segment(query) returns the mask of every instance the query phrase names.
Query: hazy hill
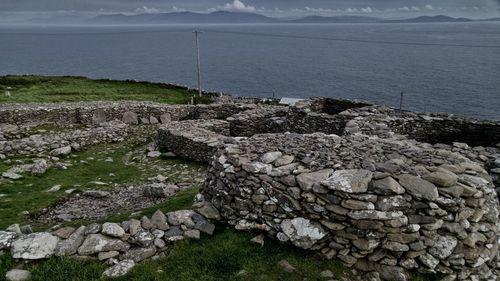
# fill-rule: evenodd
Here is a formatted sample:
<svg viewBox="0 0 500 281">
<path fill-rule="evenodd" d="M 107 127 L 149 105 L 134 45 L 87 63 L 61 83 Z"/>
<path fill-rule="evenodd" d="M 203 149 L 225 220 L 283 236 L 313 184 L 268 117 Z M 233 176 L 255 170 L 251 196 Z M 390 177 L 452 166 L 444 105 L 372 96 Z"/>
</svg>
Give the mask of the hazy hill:
<svg viewBox="0 0 500 281">
<path fill-rule="evenodd" d="M 276 19 L 253 13 L 230 12 L 220 11 L 207 14 L 190 12 L 168 13 L 147 14 L 131 15 L 116 14 L 110 15 L 102 15 L 90 20 L 91 23 L 117 24 L 121 23 L 136 24 L 174 23 L 172 24 L 195 23 L 199 24 L 202 23 L 271 23 L 279 21 Z"/>
<path fill-rule="evenodd" d="M 422 16 L 414 18 L 397 20 L 385 20 L 381 22 L 386 23 L 438 23 L 443 22 L 441 23 L 448 22 L 468 22 L 473 21 L 473 20 L 465 18 L 456 18 L 443 15 L 438 15 L 436 16 Z"/>
<path fill-rule="evenodd" d="M 338 16 L 334 17 L 314 16 L 307 16 L 309 17 L 299 18 L 301 19 L 289 20 L 285 22 L 294 23 L 371 23 L 380 22 L 381 20 L 382 19 L 372 17 L 354 16 Z"/>
</svg>

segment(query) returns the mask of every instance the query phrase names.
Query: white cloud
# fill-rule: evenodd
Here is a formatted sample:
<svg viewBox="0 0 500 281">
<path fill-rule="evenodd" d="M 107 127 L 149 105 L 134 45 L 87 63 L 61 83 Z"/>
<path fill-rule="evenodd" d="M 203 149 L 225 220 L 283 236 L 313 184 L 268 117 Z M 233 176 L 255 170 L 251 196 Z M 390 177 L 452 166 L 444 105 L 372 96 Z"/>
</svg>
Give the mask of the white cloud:
<svg viewBox="0 0 500 281">
<path fill-rule="evenodd" d="M 361 8 L 361 12 L 364 13 L 372 13 L 373 11 L 374 10 L 370 7 L 365 7 L 367 8 Z"/>
<path fill-rule="evenodd" d="M 434 7 L 432 5 L 428 4 L 429 5 L 425 5 L 425 8 L 428 10 L 434 10 Z"/>
<path fill-rule="evenodd" d="M 221 7 L 220 6 L 221 10 L 222 10 L 234 12 L 255 12 L 256 10 L 257 9 L 253 6 L 247 5 L 242 2 L 243 1 L 238 0 L 234 0 L 232 3 L 228 3 Z"/>
<path fill-rule="evenodd" d="M 183 8 L 179 8 L 175 6 L 174 7 L 173 5 L 171 10 L 174 12 L 184 12 L 187 11 Z"/>
<path fill-rule="evenodd" d="M 151 7 L 144 6 L 140 8 L 138 8 L 133 12 L 141 14 L 146 14 L 159 13 L 160 11 L 159 9 Z"/>
</svg>

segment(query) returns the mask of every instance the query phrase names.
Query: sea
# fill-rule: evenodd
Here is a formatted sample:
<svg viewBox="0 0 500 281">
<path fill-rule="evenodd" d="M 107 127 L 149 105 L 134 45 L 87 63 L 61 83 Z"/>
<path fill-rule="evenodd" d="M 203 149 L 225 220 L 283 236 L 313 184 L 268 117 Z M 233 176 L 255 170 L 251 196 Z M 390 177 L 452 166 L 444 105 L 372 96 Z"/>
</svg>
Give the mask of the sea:
<svg viewBox="0 0 500 281">
<path fill-rule="evenodd" d="M 308 98 L 320 96 L 363 100 L 399 108 L 402 96 L 402 109 L 429 112 L 443 112 L 500 121 L 500 22 L 474 22 L 469 23 L 367 24 L 200 25 L 108 26 L 58 26 L 50 25 L 14 26 L 0 25 L 0 75 L 15 74 L 72 75 L 100 78 L 141 80 L 179 84 L 193 87 L 197 87 L 197 66 L 194 30 L 200 30 L 200 53 L 202 89 L 228 93 L 235 96 Z"/>
</svg>

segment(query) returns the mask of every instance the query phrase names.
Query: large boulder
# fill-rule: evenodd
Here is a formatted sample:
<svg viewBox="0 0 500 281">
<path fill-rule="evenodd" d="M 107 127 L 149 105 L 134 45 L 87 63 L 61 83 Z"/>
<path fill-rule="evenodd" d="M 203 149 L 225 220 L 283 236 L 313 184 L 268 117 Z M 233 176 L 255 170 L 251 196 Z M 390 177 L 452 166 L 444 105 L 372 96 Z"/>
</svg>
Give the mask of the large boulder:
<svg viewBox="0 0 500 281">
<path fill-rule="evenodd" d="M 13 258 L 18 259 L 26 259 L 30 260 L 43 259 L 51 257 L 55 252 L 59 238 L 49 233 L 42 232 L 40 233 L 33 233 L 20 238 L 12 243 L 11 248 L 11 253 Z"/>
</svg>

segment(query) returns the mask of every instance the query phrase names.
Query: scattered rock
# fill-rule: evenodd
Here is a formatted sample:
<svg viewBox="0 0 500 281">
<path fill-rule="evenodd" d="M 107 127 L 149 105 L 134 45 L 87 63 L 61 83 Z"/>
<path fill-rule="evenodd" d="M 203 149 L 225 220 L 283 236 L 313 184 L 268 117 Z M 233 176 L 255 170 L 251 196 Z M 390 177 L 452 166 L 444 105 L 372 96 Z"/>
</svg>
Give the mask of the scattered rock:
<svg viewBox="0 0 500 281">
<path fill-rule="evenodd" d="M 7 281 L 23 281 L 27 280 L 31 277 L 31 273 L 30 272 L 26 270 L 17 269 L 13 269 L 8 271 L 7 272 L 5 276 L 5 277 Z"/>
<path fill-rule="evenodd" d="M 135 265 L 135 262 L 132 260 L 124 260 L 105 270 L 103 274 L 104 277 L 109 277 L 111 278 L 123 276 L 127 274 Z"/>
<path fill-rule="evenodd" d="M 282 260 L 278 262 L 278 264 L 284 271 L 288 273 L 292 273 L 296 271 L 296 268 L 292 266 L 289 262 L 285 260 Z"/>
<path fill-rule="evenodd" d="M 3 172 L 2 175 L 2 177 L 9 179 L 16 180 L 23 178 L 22 176 L 16 173 L 10 172 Z"/>
<path fill-rule="evenodd" d="M 72 150 L 71 146 L 67 146 L 63 147 L 52 150 L 50 154 L 53 156 L 59 157 L 64 156 L 70 154 Z"/>
</svg>

